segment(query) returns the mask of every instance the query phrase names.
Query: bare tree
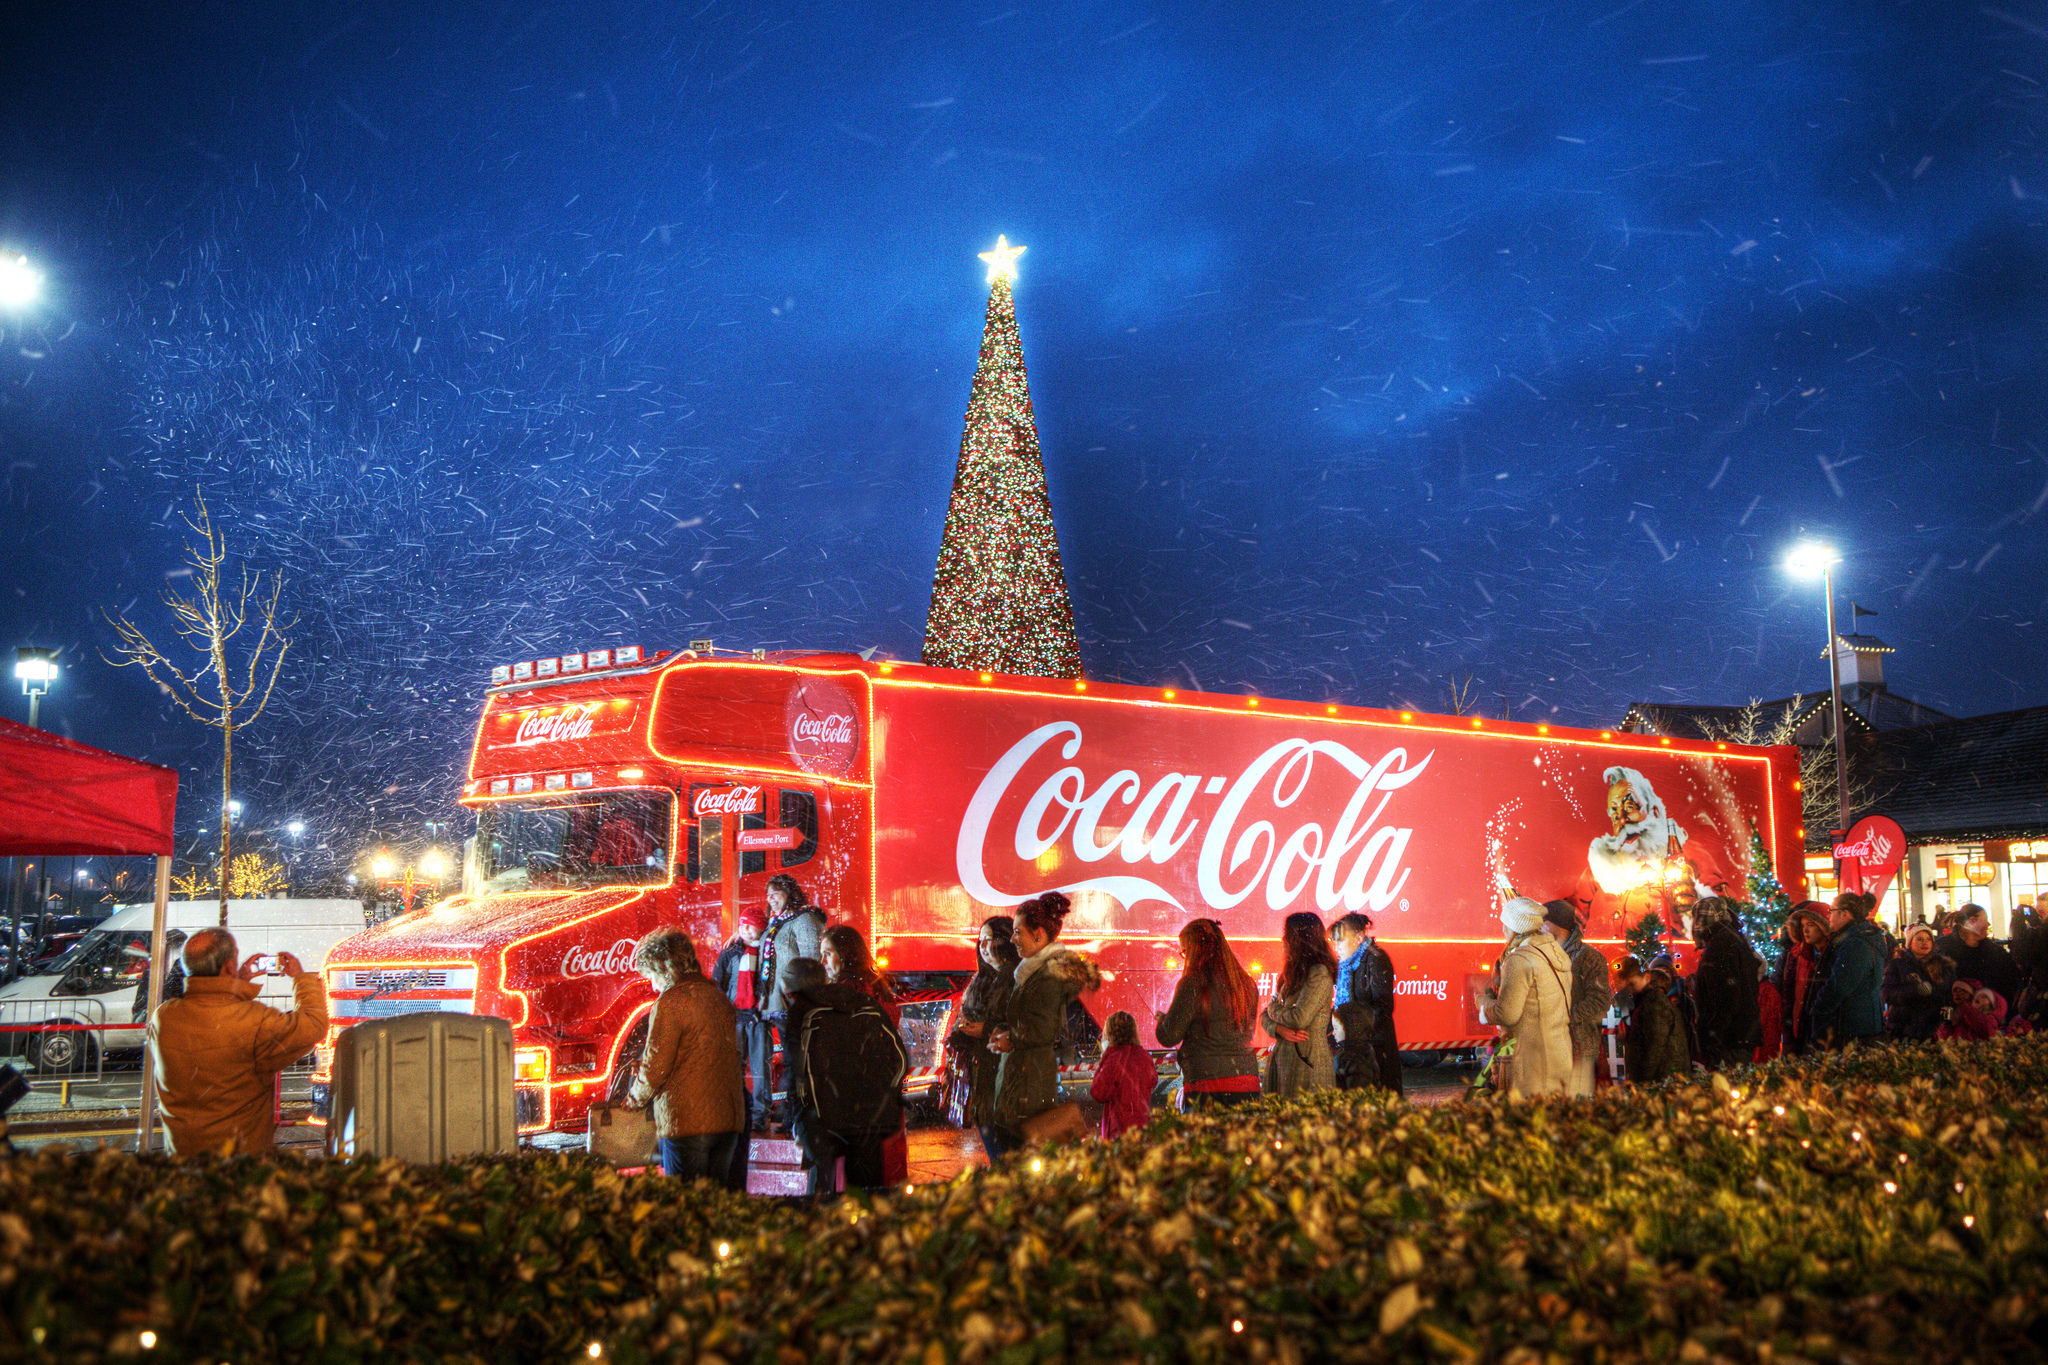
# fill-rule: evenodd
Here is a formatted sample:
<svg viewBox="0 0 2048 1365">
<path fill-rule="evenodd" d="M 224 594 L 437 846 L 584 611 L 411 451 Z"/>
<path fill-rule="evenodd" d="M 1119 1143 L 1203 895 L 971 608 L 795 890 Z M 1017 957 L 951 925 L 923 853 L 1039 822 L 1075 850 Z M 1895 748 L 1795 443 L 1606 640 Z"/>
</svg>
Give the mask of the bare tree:
<svg viewBox="0 0 2048 1365">
<path fill-rule="evenodd" d="M 1801 745 L 1795 736 L 1807 719 L 1802 696 L 1794 696 L 1780 704 L 1767 704 L 1753 697 L 1728 723 L 1708 727 L 1709 738 L 1734 744 L 1762 747 L 1788 745 L 1799 747 L 1802 821 L 1809 831 L 1827 831 L 1839 821 L 1838 780 L 1831 735 L 1821 744 Z M 1850 775 L 1849 809 L 1866 809 L 1886 795 L 1852 767 Z"/>
<path fill-rule="evenodd" d="M 238 587 L 224 570 L 229 558 L 226 537 L 212 521 L 202 493 L 195 491 L 196 512 L 184 519 L 197 540 L 187 542 L 185 557 L 191 573 L 188 591 L 165 589 L 161 600 L 169 610 L 175 635 L 203 661 L 189 671 L 174 664 L 127 614 L 106 614 L 118 638 L 113 665 L 140 667 L 194 719 L 221 731 L 223 747 L 220 829 L 219 923 L 227 925 L 232 845 L 232 763 L 234 734 L 259 718 L 267 706 L 291 642 L 286 632 L 297 622 L 278 618 L 283 574 L 272 574 L 266 592 L 263 573 L 241 567 Z M 253 628 L 253 642 L 242 635 Z"/>
</svg>

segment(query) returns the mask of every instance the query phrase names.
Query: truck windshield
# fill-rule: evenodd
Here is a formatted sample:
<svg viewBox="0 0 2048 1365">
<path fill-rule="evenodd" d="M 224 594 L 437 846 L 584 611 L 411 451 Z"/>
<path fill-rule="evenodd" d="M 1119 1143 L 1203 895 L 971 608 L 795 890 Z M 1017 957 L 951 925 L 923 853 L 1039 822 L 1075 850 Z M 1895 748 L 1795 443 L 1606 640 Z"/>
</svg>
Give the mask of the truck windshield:
<svg viewBox="0 0 2048 1365">
<path fill-rule="evenodd" d="M 478 854 L 483 894 L 560 888 L 581 889 L 624 884 L 658 884 L 667 880 L 673 794 L 654 790 L 553 796 L 487 806 L 479 814 Z"/>
</svg>

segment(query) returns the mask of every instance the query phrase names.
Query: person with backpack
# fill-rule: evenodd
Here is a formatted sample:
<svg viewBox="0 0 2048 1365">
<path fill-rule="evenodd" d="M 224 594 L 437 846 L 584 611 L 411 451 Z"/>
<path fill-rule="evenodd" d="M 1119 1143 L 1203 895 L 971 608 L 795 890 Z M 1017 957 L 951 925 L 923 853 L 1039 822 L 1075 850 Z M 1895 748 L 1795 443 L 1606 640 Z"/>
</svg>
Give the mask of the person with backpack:
<svg viewBox="0 0 2048 1365">
<path fill-rule="evenodd" d="M 1024 903 L 1017 911 L 1014 942 L 1021 955 L 1002 1027 L 995 1032 L 989 1046 L 1000 1056 L 992 1120 L 999 1147 L 1006 1152 L 1025 1144 L 1025 1124 L 1061 1105 L 1056 1047 L 1066 1026 L 1068 1006 L 1082 991 L 1096 990 L 1102 977 L 1093 963 L 1055 943 L 1072 904 L 1065 895 L 1053 892 Z"/>
<path fill-rule="evenodd" d="M 658 993 L 648 1021 L 647 1036 L 627 1102 L 631 1108 L 650 1108 L 664 1175 L 712 1180 L 734 1191 L 745 1191 L 747 1162 L 747 1109 L 736 1037 L 736 1013 L 731 1003 L 704 975 L 691 936 L 678 928 L 658 928 L 640 939 L 631 964 Z"/>
<path fill-rule="evenodd" d="M 1693 913 L 1693 939 L 1701 950 L 1692 985 L 1701 1062 L 1709 1071 L 1724 1071 L 1733 1066 L 1751 1064 L 1762 1038 L 1758 988 L 1763 972 L 1763 962 L 1741 930 L 1739 903 L 1724 897 L 1706 897 L 1696 903 Z"/>
<path fill-rule="evenodd" d="M 908 1070 L 908 1057 L 899 1032 L 900 1011 L 887 979 L 878 971 L 859 931 L 850 925 L 834 925 L 823 933 L 819 950 L 826 985 L 803 991 L 788 1015 L 792 1085 L 800 1075 L 804 1094 L 798 1109 L 810 1131 L 805 1145 L 812 1158 L 811 1191 L 814 1195 L 833 1190 L 835 1165 L 843 1156 L 847 1188 L 878 1189 L 893 1183 L 886 1168 L 885 1145 L 903 1131 L 902 1084 Z"/>
</svg>

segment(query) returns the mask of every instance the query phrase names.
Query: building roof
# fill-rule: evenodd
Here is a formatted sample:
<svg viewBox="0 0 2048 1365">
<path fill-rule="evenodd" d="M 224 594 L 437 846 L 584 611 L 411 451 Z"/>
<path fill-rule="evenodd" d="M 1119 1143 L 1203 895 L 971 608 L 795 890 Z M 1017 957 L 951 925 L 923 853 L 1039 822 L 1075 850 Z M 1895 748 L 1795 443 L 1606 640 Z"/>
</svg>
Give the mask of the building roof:
<svg viewBox="0 0 2048 1365">
<path fill-rule="evenodd" d="M 1740 729 L 1745 707 L 1664 704 L 1633 702 L 1619 727 L 1625 730 L 1641 725 L 1645 732 L 1669 737 L 1720 741 L 1729 738 L 1730 732 Z M 1848 715 L 1845 731 L 1850 735 L 1920 726 L 1953 720 L 1944 713 L 1876 686 L 1844 689 L 1843 705 Z M 1758 714 L 1773 725 L 1791 708 L 1792 729 L 1802 724 L 1817 710 L 1830 704 L 1829 693 L 1824 691 L 1756 703 Z"/>
<path fill-rule="evenodd" d="M 1873 811 L 1896 819 L 1915 843 L 2048 837 L 2048 718 L 2048 707 L 2038 707 L 1858 736 L 1855 757 L 1875 789 L 1883 792 Z"/>
<path fill-rule="evenodd" d="M 1860 652 L 1883 653 L 1895 653 L 1895 649 L 1876 637 L 1865 634 L 1855 634 L 1837 635 L 1838 642 Z M 1827 657 L 1824 650 L 1822 657 Z"/>
</svg>

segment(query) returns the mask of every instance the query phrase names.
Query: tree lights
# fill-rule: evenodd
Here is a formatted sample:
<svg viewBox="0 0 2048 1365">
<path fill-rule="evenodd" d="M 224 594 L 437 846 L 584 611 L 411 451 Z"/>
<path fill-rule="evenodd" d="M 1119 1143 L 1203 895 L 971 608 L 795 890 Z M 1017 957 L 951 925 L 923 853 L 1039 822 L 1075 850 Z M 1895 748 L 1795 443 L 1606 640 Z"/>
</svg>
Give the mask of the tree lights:
<svg viewBox="0 0 2048 1365">
<path fill-rule="evenodd" d="M 922 660 L 929 666 L 1021 675 L 1077 678 L 1082 673 L 1072 611 L 1059 553 L 1016 320 L 1011 284 L 1022 248 L 1000 238 L 995 249 L 981 255 L 989 264 L 990 295 L 984 333 L 938 562 Z"/>
</svg>

